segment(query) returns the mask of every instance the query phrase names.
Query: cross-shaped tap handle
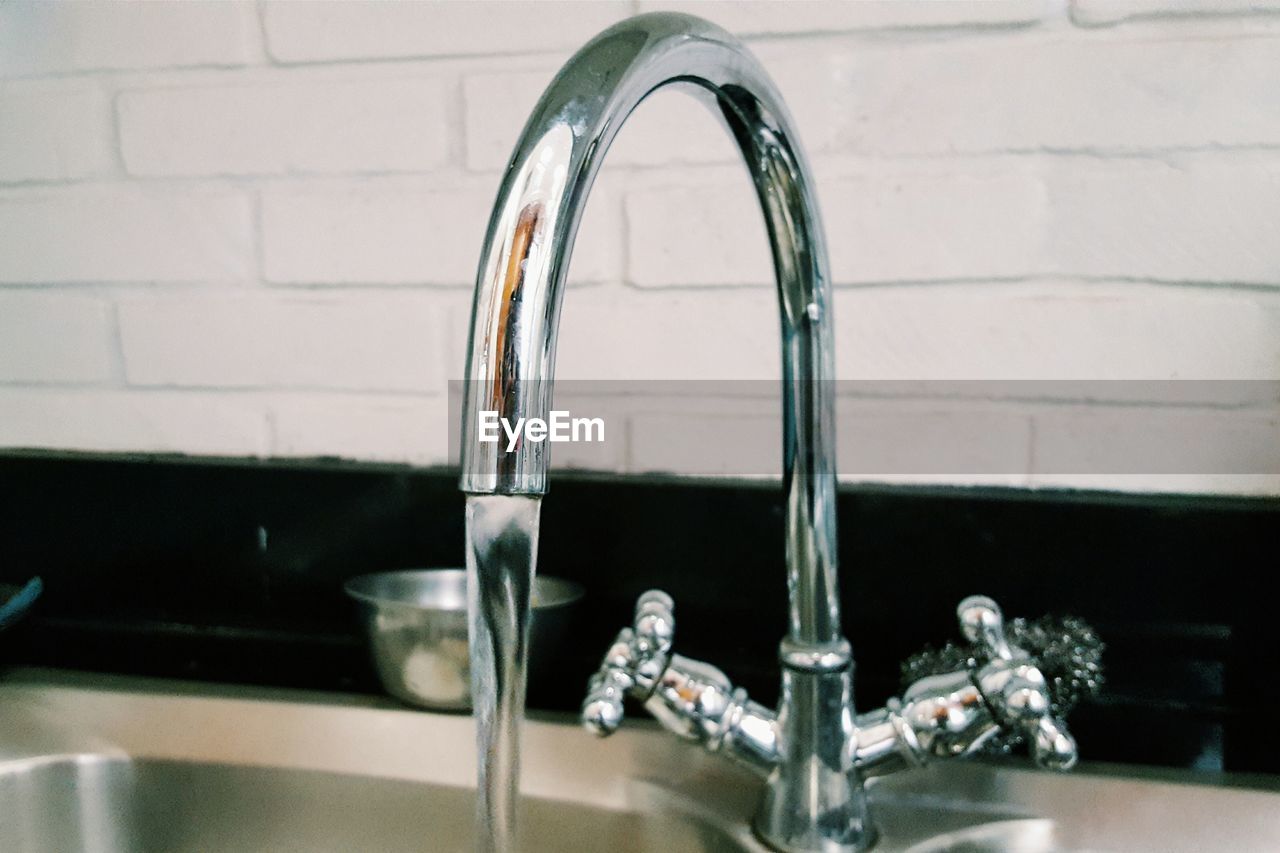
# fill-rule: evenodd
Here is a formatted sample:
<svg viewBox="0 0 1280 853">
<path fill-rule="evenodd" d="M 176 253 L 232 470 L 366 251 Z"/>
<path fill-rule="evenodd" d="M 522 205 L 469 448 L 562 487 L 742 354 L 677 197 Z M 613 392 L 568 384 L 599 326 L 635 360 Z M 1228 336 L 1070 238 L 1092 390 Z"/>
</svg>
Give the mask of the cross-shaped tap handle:
<svg viewBox="0 0 1280 853">
<path fill-rule="evenodd" d="M 983 652 L 991 659 L 977 669 L 975 679 L 985 698 L 1003 724 L 1020 730 L 1028 743 L 1033 760 L 1040 766 L 1053 769 L 1069 769 L 1077 761 L 1077 747 L 1064 722 L 1051 715 L 1051 700 L 1047 682 L 1036 660 L 1024 650 L 1009 643 L 1005 635 L 1003 614 L 995 602 L 986 596 L 969 596 L 958 605 L 957 615 L 961 631 L 977 651 Z"/>
<path fill-rule="evenodd" d="M 581 720 L 588 730 L 600 736 L 606 736 L 616 731 L 624 717 L 624 697 L 629 692 L 644 698 L 650 694 L 670 662 L 675 626 L 673 600 L 660 590 L 650 590 L 641 595 L 637 602 L 632 626 L 621 630 L 605 655 L 600 667 L 590 680 L 587 695 L 582 705 Z"/>
</svg>

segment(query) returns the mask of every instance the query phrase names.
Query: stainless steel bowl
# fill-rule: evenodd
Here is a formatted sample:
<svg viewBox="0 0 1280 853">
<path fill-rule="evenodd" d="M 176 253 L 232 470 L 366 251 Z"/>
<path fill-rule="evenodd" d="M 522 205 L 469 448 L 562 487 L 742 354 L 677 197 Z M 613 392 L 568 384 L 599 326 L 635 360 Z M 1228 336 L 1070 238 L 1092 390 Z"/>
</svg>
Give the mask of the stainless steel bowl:
<svg viewBox="0 0 1280 853">
<path fill-rule="evenodd" d="M 471 709 L 466 583 L 466 572 L 462 569 L 415 569 L 363 575 L 347 581 L 344 589 L 357 603 L 369 641 L 373 661 L 385 690 L 406 703 L 429 709 L 464 711 Z M 540 575 L 534 582 L 530 646 L 530 678 L 535 679 L 545 660 L 551 660 L 565 637 L 571 606 L 583 596 L 582 587 L 570 581 Z"/>
</svg>

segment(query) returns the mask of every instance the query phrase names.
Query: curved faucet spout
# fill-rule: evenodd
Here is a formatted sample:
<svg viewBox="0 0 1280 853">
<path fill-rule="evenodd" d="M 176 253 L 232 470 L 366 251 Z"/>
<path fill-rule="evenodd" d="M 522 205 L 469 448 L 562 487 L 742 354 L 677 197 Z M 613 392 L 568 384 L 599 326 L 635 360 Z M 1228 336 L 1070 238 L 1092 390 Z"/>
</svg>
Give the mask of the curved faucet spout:
<svg viewBox="0 0 1280 853">
<path fill-rule="evenodd" d="M 657 13 L 637 17 L 612 27 L 583 47 L 554 79 L 529 119 L 513 154 L 494 207 L 482 253 L 473 306 L 462 429 L 462 491 L 475 494 L 543 494 L 547 486 L 547 442 L 523 442 L 509 452 L 504 444 L 476 440 L 479 413 L 493 412 L 515 424 L 517 417 L 549 417 L 559 312 L 572 248 L 591 185 L 607 150 L 627 116 L 652 91 L 673 82 L 706 99 L 740 146 L 763 208 L 776 272 L 782 329 L 784 453 L 792 640 L 807 644 L 840 643 L 836 577 L 833 415 L 830 384 L 833 370 L 827 258 L 817 206 L 791 122 L 773 83 L 743 46 L 717 26 L 687 15 Z"/>
<path fill-rule="evenodd" d="M 547 487 L 547 442 L 522 442 L 510 449 L 499 443 L 478 441 L 479 419 L 549 418 L 559 312 L 572 248 L 589 190 L 608 148 L 629 114 L 653 90 L 676 83 L 705 101 L 726 126 L 741 151 L 757 192 L 771 245 L 781 319 L 786 559 L 790 606 L 789 633 L 782 647 L 785 699 L 779 719 L 795 778 L 772 782 L 762 832 L 776 845 L 794 849 L 852 849 L 863 845 L 861 790 L 849 791 L 840 730 L 851 726 L 850 651 L 840 629 L 836 557 L 832 327 L 826 249 L 809 171 L 781 97 L 758 61 L 732 36 L 706 21 L 680 14 L 658 13 L 634 17 L 601 33 L 570 59 L 542 96 L 516 146 L 496 200 L 483 249 L 473 307 L 461 435 L 462 490 L 471 494 L 542 495 Z M 819 732 L 832 719 L 843 720 L 835 732 Z"/>
</svg>

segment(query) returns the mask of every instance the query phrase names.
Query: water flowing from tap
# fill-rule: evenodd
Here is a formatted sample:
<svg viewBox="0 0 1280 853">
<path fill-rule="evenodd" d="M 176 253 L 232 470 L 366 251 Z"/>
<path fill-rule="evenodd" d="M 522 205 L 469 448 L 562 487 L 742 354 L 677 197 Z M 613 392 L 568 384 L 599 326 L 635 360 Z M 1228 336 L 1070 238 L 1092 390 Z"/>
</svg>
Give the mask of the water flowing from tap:
<svg viewBox="0 0 1280 853">
<path fill-rule="evenodd" d="M 473 703 L 477 725 L 478 779 L 476 849 L 480 853 L 507 853 L 516 849 L 519 776 L 519 726 L 523 716 L 526 684 L 531 590 L 535 574 L 541 498 L 525 496 L 475 495 L 467 497 L 466 516 L 469 628 Z"/>
</svg>

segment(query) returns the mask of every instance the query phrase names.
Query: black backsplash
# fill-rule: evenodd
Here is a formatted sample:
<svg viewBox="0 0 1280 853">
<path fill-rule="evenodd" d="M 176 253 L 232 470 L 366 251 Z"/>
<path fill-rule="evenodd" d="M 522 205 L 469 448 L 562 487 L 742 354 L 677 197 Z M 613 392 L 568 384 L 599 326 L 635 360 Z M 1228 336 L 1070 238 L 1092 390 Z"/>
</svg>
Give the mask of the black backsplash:
<svg viewBox="0 0 1280 853">
<path fill-rule="evenodd" d="M 0 637 L 0 661 L 233 682 L 370 692 L 379 690 L 341 583 L 355 574 L 411 566 L 461 565 L 464 505 L 452 474 L 389 468 L 14 455 L 0 458 L 0 580 L 16 584 L 41 574 L 47 589 L 31 618 Z M 1070 720 L 1087 759 L 1280 773 L 1280 745 L 1258 738 L 1250 723 L 1280 703 L 1280 641 L 1271 575 L 1280 567 L 1280 500 L 1008 490 L 861 487 L 841 490 L 838 508 L 845 626 L 855 650 L 860 707 L 876 706 L 898 689 L 898 662 L 921 646 L 955 637 L 954 604 L 974 591 L 994 596 L 1011 616 L 1069 612 L 1092 621 L 1107 642 L 1108 687 Z M 677 600 L 679 652 L 714 663 L 767 705 L 777 694 L 776 644 L 784 632 L 786 607 L 781 496 L 777 486 L 577 478 L 559 475 L 543 508 L 539 571 L 577 580 L 588 589 L 574 626 L 578 638 L 557 673 L 530 686 L 530 706 L 572 711 L 600 654 L 646 588 L 663 587 Z"/>
</svg>

